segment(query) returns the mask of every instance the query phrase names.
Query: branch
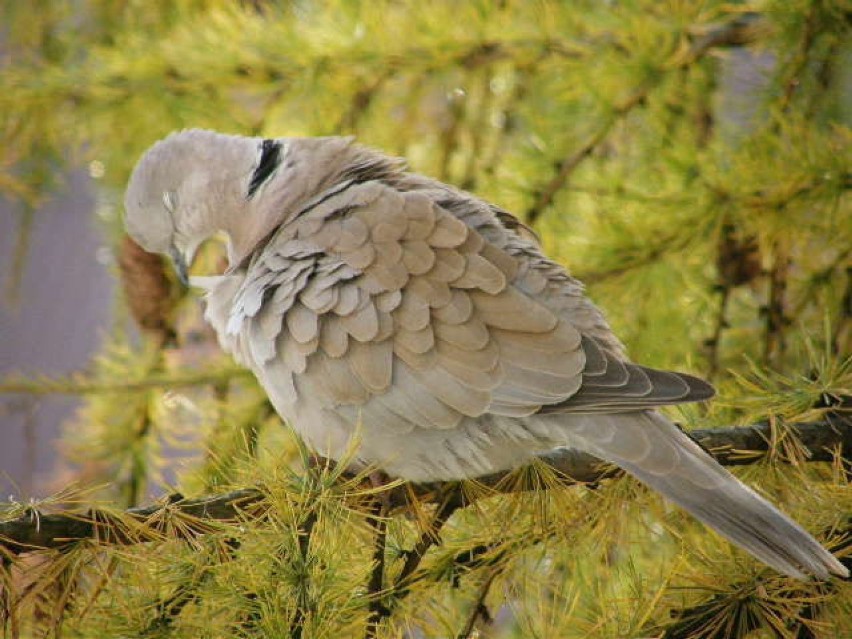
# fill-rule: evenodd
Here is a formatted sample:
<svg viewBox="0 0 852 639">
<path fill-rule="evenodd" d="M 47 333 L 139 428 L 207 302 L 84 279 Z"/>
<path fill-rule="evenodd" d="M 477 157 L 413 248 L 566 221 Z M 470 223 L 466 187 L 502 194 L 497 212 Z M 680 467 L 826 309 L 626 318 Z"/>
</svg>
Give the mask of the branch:
<svg viewBox="0 0 852 639">
<path fill-rule="evenodd" d="M 488 626 L 492 623 L 493 619 L 485 604 L 485 600 L 494 581 L 500 572 L 500 568 L 494 568 L 482 583 L 478 591 L 477 597 L 473 605 L 464 627 L 461 632 L 457 635 L 457 639 L 469 639 L 474 636 L 476 622 L 480 617 Z"/>
<path fill-rule="evenodd" d="M 171 515 L 180 515 L 183 520 L 177 531 L 184 538 L 206 534 L 217 528 L 216 521 L 235 521 L 241 513 L 262 501 L 264 496 L 259 489 L 241 489 L 225 494 L 186 500 L 178 495 L 147 506 L 128 509 L 118 513 L 103 509 L 91 509 L 85 513 L 63 513 L 41 514 L 33 508 L 16 518 L 0 523 L 0 549 L 12 555 L 43 549 L 60 548 L 81 540 L 88 540 L 105 545 L 127 545 L 162 539 L 170 528 Z"/>
<path fill-rule="evenodd" d="M 57 394 L 78 395 L 119 392 L 132 392 L 160 388 L 170 388 L 218 384 L 233 378 L 248 378 L 253 375 L 248 369 L 232 366 L 226 366 L 215 372 L 183 372 L 172 375 L 155 375 L 133 381 L 104 381 L 77 374 L 62 378 L 41 377 L 36 379 L 17 379 L 9 377 L 0 381 L 0 395 L 9 394 L 44 395 Z"/>
<path fill-rule="evenodd" d="M 658 78 L 636 88 L 628 99 L 615 107 L 609 116 L 579 149 L 570 154 L 555 165 L 556 173 L 553 178 L 534 194 L 533 203 L 528 210 L 525 219 L 529 224 L 533 224 L 553 202 L 557 193 L 564 188 L 577 166 L 605 141 L 614 126 L 637 106 L 644 103 L 650 93 L 660 83 Z M 765 31 L 766 24 L 764 19 L 757 14 L 746 13 L 725 24 L 713 26 L 702 34 L 689 34 L 691 41 L 687 48 L 676 51 L 665 70 L 681 69 L 690 66 L 702 58 L 712 49 L 724 47 L 739 46 L 753 42 Z"/>
<path fill-rule="evenodd" d="M 193 499 L 177 497 L 143 507 L 117 512 L 104 509 L 92 509 L 85 513 L 62 513 L 42 514 L 32 508 L 17 517 L 0 523 L 0 553 L 15 555 L 43 549 L 61 549 L 82 540 L 104 545 L 125 545 L 162 540 L 169 534 L 188 539 L 218 530 L 217 522 L 235 521 L 247 510 L 259 515 L 268 508 L 263 491 L 256 488 L 247 488 L 223 494 Z M 692 430 L 689 434 L 724 466 L 752 464 L 762 459 L 773 450 L 773 429 L 768 423 L 754 426 Z M 827 417 L 824 421 L 783 426 L 811 452 L 806 461 L 832 462 L 838 451 L 852 451 L 852 419 L 840 416 Z M 572 449 L 558 449 L 537 459 L 555 472 L 561 484 L 594 483 L 619 474 L 619 470 L 591 455 Z M 478 478 L 475 484 L 486 489 L 463 495 L 462 508 L 483 497 L 532 489 L 530 485 L 521 481 L 510 470 Z M 409 508 L 412 495 L 430 502 L 446 494 L 446 484 L 431 484 L 404 484 L 388 491 L 388 504 L 396 510 Z"/>
</svg>

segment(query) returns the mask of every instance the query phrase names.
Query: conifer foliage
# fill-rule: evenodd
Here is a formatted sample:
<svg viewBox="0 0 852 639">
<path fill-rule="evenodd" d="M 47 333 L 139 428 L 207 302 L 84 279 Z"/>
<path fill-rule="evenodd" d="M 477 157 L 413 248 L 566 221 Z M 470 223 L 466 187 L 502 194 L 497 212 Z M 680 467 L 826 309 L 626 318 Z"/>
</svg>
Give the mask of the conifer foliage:
<svg viewBox="0 0 852 639">
<path fill-rule="evenodd" d="M 113 330 L 89 370 L 64 379 L 0 379 L 0 393 L 79 393 L 86 401 L 65 435 L 64 450 L 84 471 L 85 482 L 42 503 L 7 503 L 0 526 L 0 611 L 9 637 L 620 637 L 776 637 L 788 639 L 852 636 L 852 585 L 793 581 L 762 566 L 630 479 L 566 453 L 509 474 L 460 485 L 376 487 L 370 477 L 313 457 L 277 417 L 251 376 L 223 356 L 200 319 L 199 304 L 161 263 L 122 237 L 120 201 L 130 169 L 146 147 L 176 128 L 201 127 L 257 136 L 345 135 L 407 159 L 413 169 L 462 187 L 521 216 L 540 236 L 547 251 L 583 280 L 636 361 L 710 377 L 720 390 L 717 401 L 671 412 L 722 458 L 852 565 L 852 493 L 849 472 L 852 390 L 852 162 L 852 60 L 850 6 L 838 0 L 567 2 L 488 1 L 196 0 L 3 2 L 5 53 L 0 72 L 0 192 L 30 211 L 48 194 L 60 166 L 88 165 L 98 181 L 104 232 L 112 239 L 123 290 Z M 221 270 L 221 247 L 209 242 L 194 268 Z M 134 319 L 144 338 L 127 335 L 128 319 Z"/>
</svg>

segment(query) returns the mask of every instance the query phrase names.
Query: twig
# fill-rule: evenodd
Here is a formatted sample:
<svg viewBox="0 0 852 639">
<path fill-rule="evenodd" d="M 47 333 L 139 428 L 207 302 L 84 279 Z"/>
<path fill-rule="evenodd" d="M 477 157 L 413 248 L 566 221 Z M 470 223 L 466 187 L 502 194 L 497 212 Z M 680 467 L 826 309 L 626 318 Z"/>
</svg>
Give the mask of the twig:
<svg viewBox="0 0 852 639">
<path fill-rule="evenodd" d="M 11 570 L 12 566 L 12 561 L 10 557 L 4 554 L 0 558 L 0 568 L 2 568 L 0 575 L 0 616 L 2 619 L 3 625 L 4 637 L 8 636 L 15 639 L 19 636 L 18 625 L 18 617 L 17 602 L 19 598 L 18 589 L 12 578 Z"/>
<path fill-rule="evenodd" d="M 825 605 L 827 596 L 837 591 L 838 585 L 835 581 L 820 583 L 819 591 L 820 596 L 810 598 L 797 615 L 799 622 L 796 630 L 795 639 L 818 639 L 812 628 L 807 622 L 816 621 Z M 838 543 L 834 544 L 832 551 L 836 554 L 842 553 L 852 545 L 852 518 L 846 522 L 846 531 L 839 531 L 831 529 L 824 532 L 824 538 L 841 539 Z M 839 561 L 848 569 L 852 570 L 852 556 L 839 557 Z M 791 620 L 790 626 L 794 625 Z"/>
<path fill-rule="evenodd" d="M 846 277 L 847 281 L 844 294 L 841 299 L 839 316 L 836 323 L 831 342 L 833 352 L 839 355 L 850 352 L 849 347 L 852 347 L 852 266 L 847 266 L 846 271 Z"/>
<path fill-rule="evenodd" d="M 393 584 L 388 590 L 388 595 L 391 599 L 393 607 L 397 605 L 409 594 L 414 574 L 431 547 L 441 541 L 439 535 L 443 526 L 455 511 L 463 506 L 461 490 L 459 483 L 447 483 L 441 490 L 442 497 L 436 511 L 412 549 L 405 554 L 405 561 L 399 574 Z M 371 614 L 365 639 L 370 639 L 375 636 L 375 632 L 380 622 L 392 613 L 391 607 L 383 604 L 376 607 L 371 606 Z"/>
<path fill-rule="evenodd" d="M 720 284 L 720 299 L 713 334 L 705 343 L 709 352 L 708 353 L 709 366 L 707 374 L 707 379 L 712 380 L 718 372 L 719 366 L 719 351 L 722 333 L 727 324 L 726 317 L 727 307 L 730 296 L 731 288 L 727 283 Z"/>
<path fill-rule="evenodd" d="M 369 109 L 376 96 L 382 88 L 395 74 L 395 69 L 389 68 L 381 72 L 376 73 L 370 83 L 359 87 L 352 97 L 348 108 L 339 121 L 334 130 L 340 134 L 357 133 L 357 126 L 361 118 Z"/>
<path fill-rule="evenodd" d="M 494 76 L 492 69 L 485 68 L 480 72 L 478 85 L 479 91 L 477 108 L 469 127 L 471 140 L 465 168 L 459 182 L 461 188 L 470 191 L 475 191 L 477 178 L 477 165 L 481 160 L 485 135 L 488 128 L 488 117 L 491 112 L 494 94 L 491 88 L 491 83 Z"/>
<path fill-rule="evenodd" d="M 308 596 L 309 591 L 306 584 L 300 583 L 297 591 L 298 599 L 296 611 L 290 625 L 290 636 L 296 639 L 301 639 L 304 626 L 304 620 L 307 612 L 311 606 Z M 312 531 L 317 519 L 317 515 L 315 511 L 311 511 L 307 516 L 304 522 L 299 526 L 298 535 L 298 543 L 303 571 L 301 576 L 304 576 L 309 562 L 309 548 Z"/>
<path fill-rule="evenodd" d="M 187 539 L 219 530 L 218 521 L 236 521 L 247 509 L 259 514 L 268 508 L 262 490 L 247 488 L 228 493 L 128 509 L 119 513 L 106 509 L 93 509 L 85 513 L 38 513 L 32 509 L 12 519 L 0 523 L 0 552 L 12 556 L 42 549 L 63 548 L 83 539 L 103 545 L 126 545 L 162 540 L 169 530 Z M 771 428 L 767 423 L 743 427 L 692 430 L 688 433 L 714 456 L 719 463 L 728 466 L 752 464 L 764 458 L 771 448 Z M 786 425 L 810 452 L 809 462 L 830 462 L 835 459 L 836 451 L 852 451 L 852 420 L 842 415 L 817 422 Z M 597 482 L 618 473 L 617 469 L 588 454 L 572 449 L 560 449 L 539 457 L 540 461 L 554 470 L 562 485 Z M 412 492 L 420 499 L 433 501 L 446 495 L 446 484 L 399 485 L 387 493 L 389 505 L 394 509 L 408 509 Z M 505 481 L 510 472 L 501 472 L 476 479 L 478 484 L 497 493 L 530 489 L 527 485 Z M 469 506 L 477 497 L 459 495 L 456 502 L 448 501 L 440 513 L 444 521 L 456 508 Z M 432 535 L 425 533 L 418 546 L 431 545 L 437 532 L 433 527 Z M 181 525 L 171 526 L 176 517 Z M 407 576 L 416 566 L 405 570 Z"/>
<path fill-rule="evenodd" d="M 788 275 L 791 264 L 791 258 L 786 243 L 778 240 L 773 247 L 774 259 L 770 274 L 770 287 L 768 303 L 765 310 L 764 361 L 767 365 L 779 364 L 786 349 L 786 328 L 789 323 L 786 312 L 786 299 Z"/>
<path fill-rule="evenodd" d="M 587 285 L 599 283 L 618 276 L 623 275 L 635 269 L 653 264 L 666 255 L 678 252 L 684 249 L 692 239 L 686 235 L 676 232 L 661 234 L 655 239 L 653 244 L 646 248 L 641 255 L 627 255 L 621 258 L 621 263 L 605 269 L 585 271 L 580 270 L 574 271 L 573 275 Z"/>
<path fill-rule="evenodd" d="M 372 510 L 368 518 L 375 531 L 375 536 L 373 560 L 373 566 L 368 584 L 369 616 L 364 639 L 371 639 L 375 637 L 380 623 L 389 613 L 381 599 L 384 588 L 385 554 L 386 550 L 388 501 L 383 493 L 376 497 Z"/>
<path fill-rule="evenodd" d="M 543 213 L 553 202 L 556 195 L 567 183 L 570 176 L 579 164 L 595 150 L 606 138 L 615 124 L 635 107 L 643 102 L 650 91 L 650 86 L 636 91 L 630 98 L 621 105 L 615 108 L 613 112 L 598 129 L 587 140 L 580 148 L 555 164 L 556 174 L 546 185 L 535 193 L 532 204 L 526 214 L 525 220 L 530 224 L 534 224 Z"/>
<path fill-rule="evenodd" d="M 743 235 L 732 221 L 726 221 L 721 226 L 716 255 L 717 287 L 721 295 L 713 335 L 705 343 L 708 348 L 709 371 L 708 376 L 711 380 L 718 371 L 720 342 L 723 330 L 727 327 L 726 312 L 732 289 L 751 282 L 762 273 L 759 245 L 756 238 L 750 235 Z"/>
<path fill-rule="evenodd" d="M 399 599 L 406 593 L 410 578 L 417 569 L 429 548 L 440 541 L 439 535 L 443 526 L 457 509 L 461 508 L 463 504 L 461 493 L 458 485 L 450 485 L 450 486 L 429 524 L 423 532 L 413 548 L 407 552 L 405 562 L 394 584 L 394 589 Z"/>
<path fill-rule="evenodd" d="M 817 35 L 817 16 L 819 2 L 814 2 L 808 14 L 804 26 L 804 33 L 791 63 L 791 67 L 784 85 L 784 89 L 780 99 L 780 109 L 785 112 L 789 107 L 796 89 L 800 83 L 799 77 L 808 64 L 809 56 Z"/>
<path fill-rule="evenodd" d="M 478 594 L 471 611 L 461 632 L 457 635 L 457 639 L 469 639 L 473 633 L 477 620 L 481 618 L 487 625 L 493 622 L 492 618 L 485 604 L 485 600 L 493 583 L 500 571 L 500 567 L 495 567 L 490 572 L 481 585 L 479 589 Z"/>
<path fill-rule="evenodd" d="M 450 181 L 450 168 L 452 157 L 459 145 L 459 138 L 461 126 L 467 111 L 469 99 L 468 95 L 461 89 L 456 89 L 448 94 L 446 99 L 448 114 L 448 122 L 440 132 L 440 143 L 437 176 L 440 181 Z"/>
</svg>

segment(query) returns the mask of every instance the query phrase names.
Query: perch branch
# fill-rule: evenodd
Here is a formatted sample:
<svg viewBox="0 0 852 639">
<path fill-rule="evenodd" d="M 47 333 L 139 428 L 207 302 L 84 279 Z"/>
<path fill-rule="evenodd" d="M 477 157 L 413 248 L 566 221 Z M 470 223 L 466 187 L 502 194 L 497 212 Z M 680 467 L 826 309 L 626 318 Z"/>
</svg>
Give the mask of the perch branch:
<svg viewBox="0 0 852 639">
<path fill-rule="evenodd" d="M 235 521 L 246 510 L 263 511 L 266 507 L 262 490 L 246 488 L 224 494 L 192 499 L 179 499 L 126 510 L 119 514 L 107 509 L 92 509 L 85 513 L 39 513 L 35 508 L 0 523 L 0 553 L 15 555 L 42 549 L 58 549 L 83 539 L 103 545 L 124 545 L 161 540 L 171 531 L 187 538 L 206 534 L 218 529 L 217 521 Z M 772 429 L 767 423 L 743 427 L 692 430 L 689 434 L 723 465 L 730 466 L 756 463 L 772 449 Z M 844 416 L 828 416 L 823 421 L 786 425 L 810 452 L 809 461 L 831 462 L 838 451 L 852 451 L 852 419 Z M 573 449 L 559 449 L 539 457 L 540 461 L 556 472 L 562 484 L 593 483 L 618 474 L 618 470 L 593 456 Z M 386 494 L 392 509 L 404 509 L 409 505 L 411 492 L 423 500 L 433 500 L 445 494 L 441 484 L 399 485 Z M 478 491 L 482 495 L 529 489 L 519 483 L 505 481 L 510 472 L 501 472 L 479 478 L 476 482 L 493 492 Z M 462 507 L 477 497 L 465 496 Z M 171 526 L 174 517 L 180 517 L 179 525 Z"/>
</svg>

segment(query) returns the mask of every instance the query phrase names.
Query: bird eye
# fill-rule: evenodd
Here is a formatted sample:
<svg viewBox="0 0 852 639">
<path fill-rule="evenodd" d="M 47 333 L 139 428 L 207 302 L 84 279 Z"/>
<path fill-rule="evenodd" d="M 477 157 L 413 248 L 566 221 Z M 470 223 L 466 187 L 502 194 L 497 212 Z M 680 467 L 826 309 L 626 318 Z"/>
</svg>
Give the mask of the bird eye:
<svg viewBox="0 0 852 639">
<path fill-rule="evenodd" d="M 177 206 L 177 196 L 175 192 L 171 191 L 164 191 L 163 194 L 163 204 L 166 209 L 169 213 L 174 214 L 175 210 Z"/>
</svg>

